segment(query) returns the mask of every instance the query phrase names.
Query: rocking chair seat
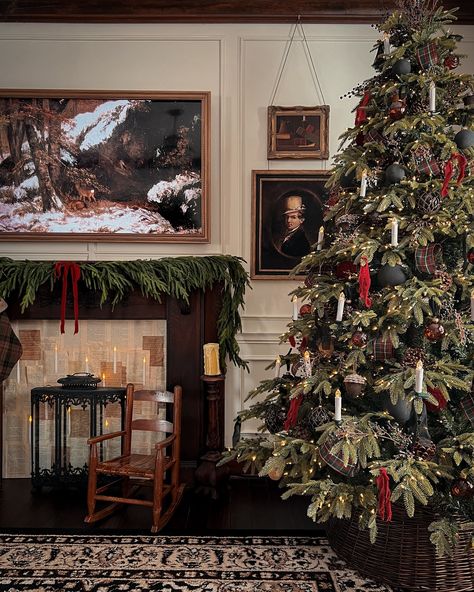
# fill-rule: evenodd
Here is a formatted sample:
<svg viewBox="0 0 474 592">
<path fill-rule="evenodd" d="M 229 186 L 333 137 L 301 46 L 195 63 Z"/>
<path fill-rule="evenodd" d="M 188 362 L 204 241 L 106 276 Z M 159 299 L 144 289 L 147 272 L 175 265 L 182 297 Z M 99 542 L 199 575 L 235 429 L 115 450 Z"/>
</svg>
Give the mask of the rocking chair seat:
<svg viewBox="0 0 474 592">
<path fill-rule="evenodd" d="M 153 479 L 155 471 L 155 455 L 135 454 L 121 456 L 107 461 L 97 463 L 96 472 L 106 474 Z M 172 467 L 175 461 L 169 457 L 163 457 L 163 470 L 165 471 Z"/>
</svg>

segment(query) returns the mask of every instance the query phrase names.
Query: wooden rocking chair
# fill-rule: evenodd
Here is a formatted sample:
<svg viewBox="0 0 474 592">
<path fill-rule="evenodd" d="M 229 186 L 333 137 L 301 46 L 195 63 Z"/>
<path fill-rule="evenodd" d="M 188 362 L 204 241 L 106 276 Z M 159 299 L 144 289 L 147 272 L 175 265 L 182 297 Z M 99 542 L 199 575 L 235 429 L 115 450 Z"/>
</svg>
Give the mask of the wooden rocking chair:
<svg viewBox="0 0 474 592">
<path fill-rule="evenodd" d="M 87 499 L 88 513 L 84 522 L 92 523 L 102 519 L 111 514 L 124 504 L 141 505 L 152 508 L 153 524 L 151 532 L 156 533 L 168 522 L 183 495 L 184 485 L 179 483 L 180 457 L 181 409 L 182 390 L 180 386 L 175 386 L 173 392 L 164 392 L 147 390 L 135 391 L 133 384 L 127 384 L 126 423 L 125 430 L 95 437 L 88 440 L 90 447 L 89 474 Z M 173 408 L 173 423 L 163 419 L 133 419 L 133 401 L 144 401 L 171 404 Z M 131 453 L 132 435 L 135 430 L 159 432 L 171 435 L 156 444 L 154 453 L 149 455 Z M 118 437 L 122 437 L 122 455 L 111 460 L 99 461 L 97 444 Z M 152 501 L 132 497 L 140 487 L 146 485 L 152 487 Z M 103 494 L 111 487 L 119 483 L 122 487 L 122 497 Z M 98 475 L 116 476 L 120 477 L 97 488 Z M 112 502 L 106 507 L 96 511 L 96 501 Z M 163 499 L 170 495 L 169 506 L 163 514 Z M 169 476 L 169 484 L 165 479 L 167 472 Z"/>
</svg>

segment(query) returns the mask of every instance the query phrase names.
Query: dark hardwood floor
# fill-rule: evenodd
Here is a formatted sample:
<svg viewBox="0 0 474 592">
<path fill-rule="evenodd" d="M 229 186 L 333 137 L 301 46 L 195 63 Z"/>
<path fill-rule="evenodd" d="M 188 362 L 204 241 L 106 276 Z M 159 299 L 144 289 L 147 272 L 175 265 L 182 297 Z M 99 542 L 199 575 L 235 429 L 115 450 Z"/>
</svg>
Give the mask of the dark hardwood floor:
<svg viewBox="0 0 474 592">
<path fill-rule="evenodd" d="M 281 490 L 271 481 L 258 478 L 234 477 L 229 480 L 228 494 L 217 501 L 198 495 L 191 489 L 187 490 L 180 505 L 172 519 L 161 533 L 166 534 L 185 534 L 268 533 L 283 534 L 291 532 L 312 535 L 321 534 L 321 529 L 305 515 L 309 498 L 296 497 L 286 501 L 280 499 Z M 149 532 L 150 522 L 150 511 L 146 508 L 130 506 L 95 525 L 85 525 L 83 521 L 86 512 L 85 491 L 71 489 L 59 490 L 44 489 L 40 492 L 32 492 L 29 479 L 6 479 L 0 482 L 0 530 L 70 530 L 93 533 L 119 531 Z"/>
</svg>

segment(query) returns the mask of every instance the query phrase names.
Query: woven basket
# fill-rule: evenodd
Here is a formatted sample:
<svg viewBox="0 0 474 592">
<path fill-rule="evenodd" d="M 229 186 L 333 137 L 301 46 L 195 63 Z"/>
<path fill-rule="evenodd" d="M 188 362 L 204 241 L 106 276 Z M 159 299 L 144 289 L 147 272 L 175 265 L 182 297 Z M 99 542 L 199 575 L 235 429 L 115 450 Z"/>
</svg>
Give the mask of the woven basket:
<svg viewBox="0 0 474 592">
<path fill-rule="evenodd" d="M 431 508 L 417 507 L 414 518 L 409 518 L 401 505 L 393 504 L 393 521 L 389 523 L 378 521 L 378 535 L 375 544 L 370 543 L 368 530 L 359 530 L 357 515 L 349 520 L 331 519 L 326 525 L 328 538 L 331 546 L 340 558 L 344 559 L 350 566 L 365 575 L 396 588 L 401 588 L 413 591 L 448 592 L 474 592 L 474 551 L 471 546 L 472 529 L 460 530 L 458 543 L 452 557 L 436 557 L 435 548 L 429 539 L 428 525 L 438 517 Z"/>
</svg>

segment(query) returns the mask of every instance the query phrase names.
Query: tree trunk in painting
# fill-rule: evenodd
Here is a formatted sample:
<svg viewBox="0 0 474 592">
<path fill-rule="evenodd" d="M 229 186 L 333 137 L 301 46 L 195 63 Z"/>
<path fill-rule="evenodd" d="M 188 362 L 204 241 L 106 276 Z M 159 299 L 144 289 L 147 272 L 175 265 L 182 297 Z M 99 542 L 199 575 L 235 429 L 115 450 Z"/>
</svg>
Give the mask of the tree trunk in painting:
<svg viewBox="0 0 474 592">
<path fill-rule="evenodd" d="M 19 165 L 22 157 L 21 148 L 24 136 L 24 128 L 23 121 L 18 118 L 18 99 L 5 99 L 1 101 L 3 102 L 1 112 L 6 114 L 8 119 L 8 124 L 6 130 L 11 160 L 13 164 L 13 168 L 12 172 L 14 181 L 17 186 L 24 180 L 21 167 Z"/>
</svg>

